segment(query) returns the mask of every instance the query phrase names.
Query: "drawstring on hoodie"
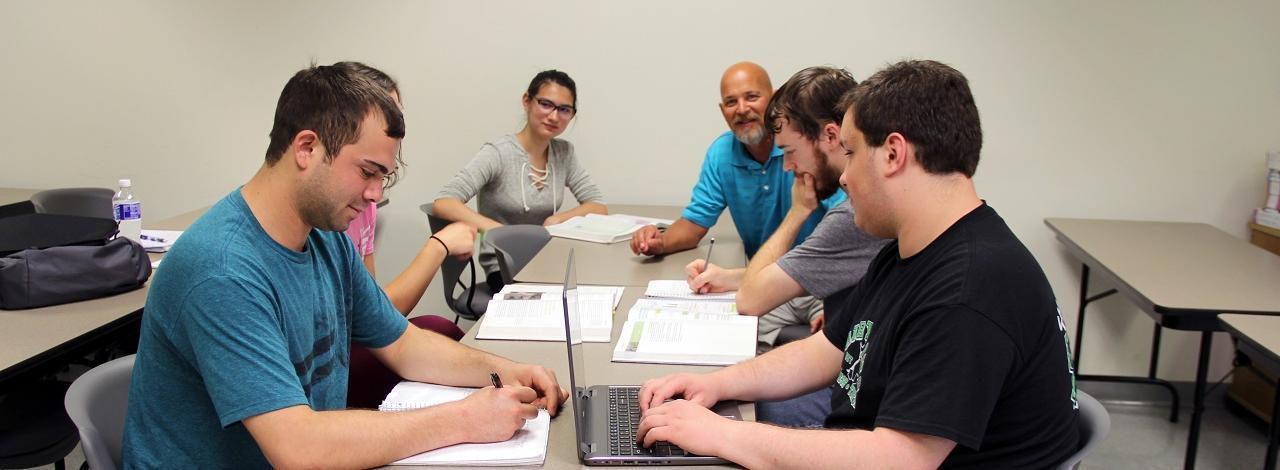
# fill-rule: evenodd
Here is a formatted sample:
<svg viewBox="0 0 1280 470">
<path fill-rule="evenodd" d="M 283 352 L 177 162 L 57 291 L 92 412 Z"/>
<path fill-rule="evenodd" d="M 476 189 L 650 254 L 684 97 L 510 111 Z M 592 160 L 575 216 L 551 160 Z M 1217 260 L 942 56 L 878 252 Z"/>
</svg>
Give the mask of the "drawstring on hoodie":
<svg viewBox="0 0 1280 470">
<path fill-rule="evenodd" d="M 523 163 L 521 171 L 525 171 L 526 166 L 529 170 L 528 175 L 531 180 L 530 185 L 542 184 L 545 189 L 547 174 L 549 171 L 550 175 L 553 202 L 552 213 L 555 213 L 558 209 L 557 197 L 558 195 L 554 189 L 555 177 L 555 169 L 548 157 L 547 166 L 548 170 L 542 170 L 540 175 L 538 170 L 527 162 Z M 521 189 L 522 204 L 525 212 L 529 212 L 531 209 L 527 202 L 527 198 L 525 192 L 525 185 L 522 181 L 519 185 Z"/>
</svg>

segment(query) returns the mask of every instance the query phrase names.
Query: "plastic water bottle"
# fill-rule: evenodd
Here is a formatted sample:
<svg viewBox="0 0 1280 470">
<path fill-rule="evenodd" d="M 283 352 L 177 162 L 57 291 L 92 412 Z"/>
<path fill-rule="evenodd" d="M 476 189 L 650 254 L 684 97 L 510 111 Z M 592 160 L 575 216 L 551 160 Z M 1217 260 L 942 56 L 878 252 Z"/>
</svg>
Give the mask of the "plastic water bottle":
<svg viewBox="0 0 1280 470">
<path fill-rule="evenodd" d="M 1280 212 L 1280 152 L 1268 152 L 1268 195 L 1265 203 L 1263 209 L 1272 212 Z"/>
<path fill-rule="evenodd" d="M 142 224 L 141 203 L 133 195 L 130 179 L 119 179 L 119 191 L 114 195 L 112 202 L 114 218 L 118 225 L 119 235 L 140 243 Z"/>
</svg>

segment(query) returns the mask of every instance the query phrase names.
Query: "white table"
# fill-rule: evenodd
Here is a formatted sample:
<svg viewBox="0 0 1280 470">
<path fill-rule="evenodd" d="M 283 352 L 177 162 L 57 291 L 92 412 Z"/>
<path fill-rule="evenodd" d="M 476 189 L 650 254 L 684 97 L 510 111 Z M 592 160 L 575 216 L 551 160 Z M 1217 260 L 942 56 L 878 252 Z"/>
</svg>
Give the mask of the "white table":
<svg viewBox="0 0 1280 470">
<path fill-rule="evenodd" d="M 1238 340 L 1238 347 L 1254 360 L 1264 363 L 1272 370 L 1280 370 L 1280 317 L 1236 314 L 1225 314 L 1219 316 L 1222 326 Z M 1275 470 L 1277 450 L 1280 445 L 1280 383 L 1277 383 L 1269 432 L 1269 443 L 1265 456 L 1264 469 Z"/>
<path fill-rule="evenodd" d="M 1193 401 L 1193 409 L 1184 463 L 1185 468 L 1194 468 L 1202 414 L 1208 362 L 1213 332 L 1222 330 L 1217 316 L 1221 313 L 1242 313 L 1260 315 L 1280 315 L 1280 295 L 1275 294 L 1280 282 L 1280 258 L 1207 224 L 1086 219 L 1049 218 L 1044 221 L 1072 255 L 1083 264 L 1074 356 L 1075 370 L 1079 370 L 1085 309 L 1089 303 L 1119 292 L 1155 320 L 1151 361 L 1147 377 L 1130 377 L 1078 375 L 1079 380 L 1138 382 L 1160 384 L 1173 391 L 1172 385 L 1155 377 L 1161 328 L 1202 332 Z M 1091 271 L 1095 271 L 1116 288 L 1092 296 L 1087 293 Z M 1173 421 L 1177 415 L 1177 394 L 1174 390 Z"/>
<path fill-rule="evenodd" d="M 645 286 L 650 279 L 686 279 L 684 267 L 693 260 L 706 257 L 709 238 L 716 238 L 712 262 L 719 266 L 731 268 L 745 267 L 747 261 L 744 249 L 729 214 L 726 210 L 697 248 L 661 256 L 638 256 L 631 253 L 629 240 L 611 244 L 604 244 L 553 237 L 515 277 L 515 282 L 538 283 L 563 283 L 565 262 L 571 248 L 576 253 L 578 282 L 584 285 Z M 676 206 L 642 205 L 610 205 L 609 210 L 614 213 L 676 220 L 684 208 Z"/>
<path fill-rule="evenodd" d="M 150 281 L 141 288 L 112 296 L 28 310 L 0 310 L 0 366 L 0 392 L 27 374 L 38 374 L 44 366 L 59 359 L 89 351 L 113 337 L 131 331 L 135 333 L 140 326 L 141 312 L 146 300 Z M 150 229 L 183 230 L 207 210 L 200 209 L 146 225 Z M 39 190 L 24 190 L 0 187 L 0 204 L 18 202 Z M 151 254 L 153 261 L 163 255 Z"/>
</svg>

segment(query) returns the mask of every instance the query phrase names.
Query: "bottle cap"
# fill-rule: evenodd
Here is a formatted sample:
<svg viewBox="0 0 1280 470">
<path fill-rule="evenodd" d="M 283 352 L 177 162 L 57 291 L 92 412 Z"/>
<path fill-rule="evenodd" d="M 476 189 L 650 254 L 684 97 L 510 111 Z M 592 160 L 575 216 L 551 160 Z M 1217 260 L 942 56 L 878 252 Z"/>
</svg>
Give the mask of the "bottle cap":
<svg viewBox="0 0 1280 470">
<path fill-rule="evenodd" d="M 129 179 L 119 179 L 118 183 L 120 187 L 131 187 L 131 180 Z"/>
</svg>

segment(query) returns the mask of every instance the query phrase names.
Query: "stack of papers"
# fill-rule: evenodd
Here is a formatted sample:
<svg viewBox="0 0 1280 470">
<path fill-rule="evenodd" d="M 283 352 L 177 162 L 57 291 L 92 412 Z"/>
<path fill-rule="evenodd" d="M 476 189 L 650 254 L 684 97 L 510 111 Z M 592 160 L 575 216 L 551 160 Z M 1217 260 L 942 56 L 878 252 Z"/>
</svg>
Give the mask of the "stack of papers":
<svg viewBox="0 0 1280 470">
<path fill-rule="evenodd" d="M 182 234 L 183 231 L 142 229 L 139 242 L 147 252 L 152 252 L 156 253 L 167 252 Z"/>
<path fill-rule="evenodd" d="M 707 365 L 730 365 L 755 356 L 758 321 L 758 317 L 738 315 L 733 300 L 736 293 L 694 294 L 684 281 L 651 281 L 645 298 L 639 300 L 630 310 L 612 357 L 613 362 L 630 362 Z"/>
<path fill-rule="evenodd" d="M 537 417 L 526 421 L 523 427 L 508 441 L 482 444 L 459 444 L 418 454 L 392 463 L 392 465 L 488 466 L 540 466 L 544 463 L 549 439 L 550 416 L 546 410 L 540 410 Z M 379 408 L 380 411 L 391 412 L 406 411 L 461 400 L 477 389 L 464 388 L 405 381 L 397 385 L 388 395 Z"/>
<path fill-rule="evenodd" d="M 546 228 L 552 236 L 607 244 L 614 243 L 629 239 L 634 232 L 647 225 L 669 226 L 674 222 L 671 220 L 621 214 L 602 215 L 598 214 L 588 214 L 584 216 L 576 216 L 564 222 Z"/>
<path fill-rule="evenodd" d="M 476 339 L 510 340 L 564 341 L 564 308 L 560 286 L 514 284 L 506 286 L 488 305 L 485 315 L 480 319 Z M 578 286 L 576 305 L 582 331 L 582 340 L 586 342 L 610 342 L 613 326 L 613 313 L 621 297 L 622 287 L 598 286 Z"/>
</svg>

